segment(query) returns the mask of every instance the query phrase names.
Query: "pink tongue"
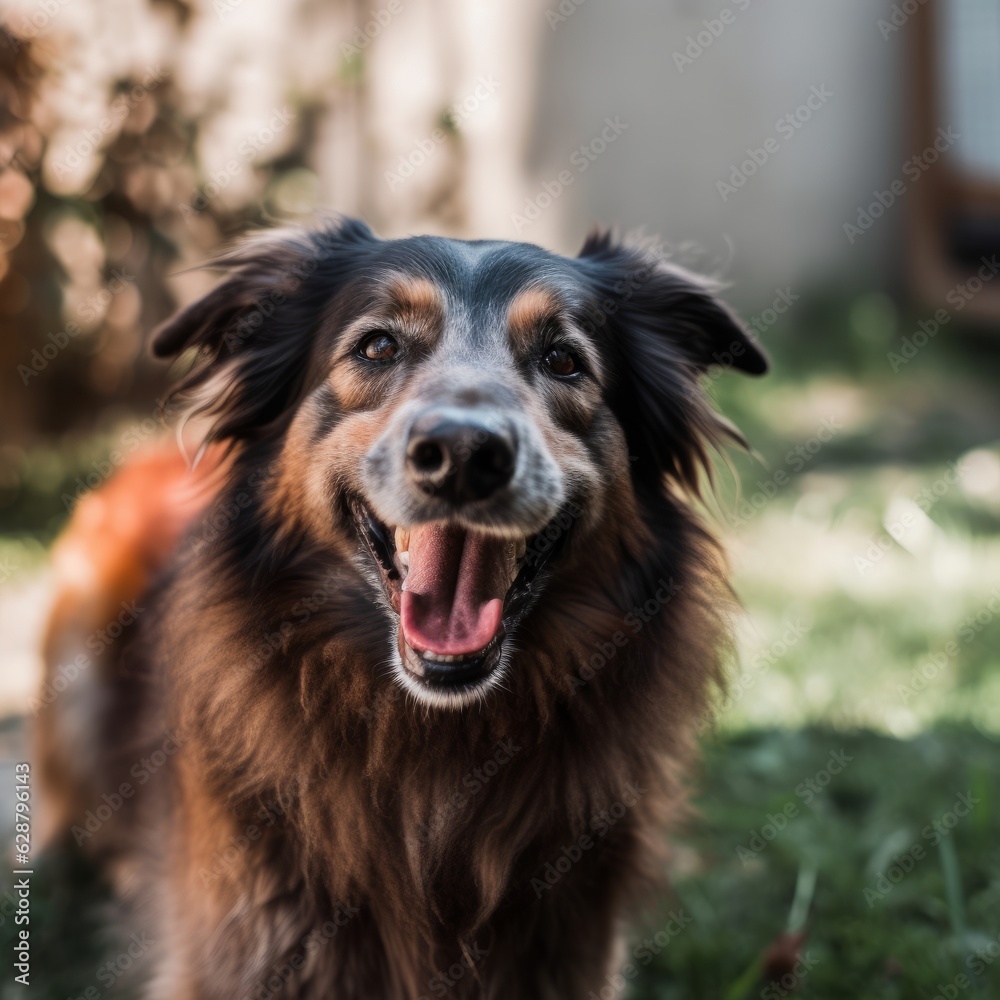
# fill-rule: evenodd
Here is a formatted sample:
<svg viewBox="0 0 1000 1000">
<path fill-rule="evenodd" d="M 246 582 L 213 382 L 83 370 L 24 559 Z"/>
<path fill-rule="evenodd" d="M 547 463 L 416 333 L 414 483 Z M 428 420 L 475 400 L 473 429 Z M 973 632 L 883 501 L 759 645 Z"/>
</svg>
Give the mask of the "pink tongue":
<svg viewBox="0 0 1000 1000">
<path fill-rule="evenodd" d="M 409 565 L 401 600 L 400 617 L 403 637 L 411 648 L 441 655 L 459 655 L 477 652 L 489 644 L 500 628 L 505 589 L 503 566 L 505 543 L 501 540 L 467 532 L 458 526 L 435 523 L 411 528 L 409 544 Z"/>
</svg>

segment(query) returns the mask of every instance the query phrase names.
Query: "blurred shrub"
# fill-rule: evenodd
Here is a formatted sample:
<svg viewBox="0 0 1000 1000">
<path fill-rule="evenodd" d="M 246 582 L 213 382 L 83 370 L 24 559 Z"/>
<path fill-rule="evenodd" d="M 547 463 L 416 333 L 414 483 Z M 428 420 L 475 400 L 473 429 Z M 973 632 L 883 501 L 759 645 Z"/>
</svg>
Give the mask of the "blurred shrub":
<svg viewBox="0 0 1000 1000">
<path fill-rule="evenodd" d="M 318 195 L 315 164 L 320 121 L 342 114 L 359 85 L 358 69 L 329 40 L 348 36 L 352 4 L 347 0 L 319 7 L 307 2 L 291 3 L 281 10 L 240 0 L 215 5 L 145 0 L 9 0 L 0 17 L 0 425 L 8 443 L 28 445 L 71 429 L 85 433 L 103 420 L 108 407 L 128 409 L 140 402 L 147 413 L 164 376 L 144 358 L 143 333 L 201 287 L 208 276 L 174 274 L 182 262 L 204 260 L 232 231 L 282 215 L 312 210 Z M 317 58 L 323 38 L 328 49 Z"/>
</svg>

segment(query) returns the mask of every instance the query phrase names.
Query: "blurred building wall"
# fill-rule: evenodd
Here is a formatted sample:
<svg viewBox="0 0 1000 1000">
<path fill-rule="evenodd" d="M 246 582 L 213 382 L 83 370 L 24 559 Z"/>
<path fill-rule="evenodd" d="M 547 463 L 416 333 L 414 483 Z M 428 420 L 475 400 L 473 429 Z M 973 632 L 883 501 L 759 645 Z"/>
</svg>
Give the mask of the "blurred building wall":
<svg viewBox="0 0 1000 1000">
<path fill-rule="evenodd" d="M 592 222 L 615 223 L 627 229 L 639 227 L 672 243 L 695 242 L 704 252 L 703 263 L 717 262 L 734 283 L 733 296 L 746 305 L 769 301 L 778 288 L 858 282 L 869 286 L 892 284 L 901 270 L 899 246 L 906 204 L 893 206 L 878 223 L 850 244 L 843 227 L 901 172 L 902 163 L 911 153 L 906 135 L 904 74 L 909 24 L 892 24 L 893 2 L 863 0 L 805 3 L 792 0 L 628 0 L 611 4 L 590 0 L 551 0 L 543 12 L 538 94 L 532 112 L 530 174 L 535 195 L 564 169 L 573 177 L 550 210 L 560 216 L 558 226 L 529 225 L 518 235 L 534 240 L 536 229 L 553 235 L 561 251 L 575 250 Z M 608 117 L 628 127 L 584 168 L 570 163 L 573 152 L 599 136 Z M 778 147 L 739 188 L 721 194 L 717 187 L 755 150 L 758 158 L 768 138 Z M 814 88 L 829 91 L 799 128 L 776 123 L 815 94 Z"/>
</svg>

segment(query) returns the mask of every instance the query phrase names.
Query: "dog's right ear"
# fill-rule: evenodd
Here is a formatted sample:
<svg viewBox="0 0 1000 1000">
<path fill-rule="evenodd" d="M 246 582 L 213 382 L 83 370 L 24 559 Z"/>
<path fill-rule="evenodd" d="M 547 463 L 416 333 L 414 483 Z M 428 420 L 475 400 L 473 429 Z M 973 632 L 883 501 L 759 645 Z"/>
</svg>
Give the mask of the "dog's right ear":
<svg viewBox="0 0 1000 1000">
<path fill-rule="evenodd" d="M 159 357 L 171 357 L 194 347 L 198 351 L 192 366 L 168 395 L 168 402 L 187 401 L 192 412 L 216 417 L 205 441 L 245 439 L 259 434 L 289 410 L 304 386 L 316 329 L 326 304 L 378 242 L 366 225 L 354 220 L 345 220 L 333 227 L 317 230 L 278 231 L 251 238 L 215 260 L 212 265 L 229 273 L 219 286 L 158 327 L 152 338 L 152 352 Z"/>
</svg>

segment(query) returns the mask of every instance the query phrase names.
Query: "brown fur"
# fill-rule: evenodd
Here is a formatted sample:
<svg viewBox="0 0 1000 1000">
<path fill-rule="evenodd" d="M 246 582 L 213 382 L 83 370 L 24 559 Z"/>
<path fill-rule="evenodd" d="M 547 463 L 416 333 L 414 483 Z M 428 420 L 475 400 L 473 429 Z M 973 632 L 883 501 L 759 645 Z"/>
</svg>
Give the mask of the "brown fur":
<svg viewBox="0 0 1000 1000">
<path fill-rule="evenodd" d="M 684 775 L 726 642 L 732 602 L 718 548 L 682 497 L 682 479 L 645 481 L 631 468 L 628 418 L 605 405 L 608 381 L 574 395 L 509 376 L 561 465 L 591 476 L 540 600 L 519 627 L 508 674 L 475 705 L 449 711 L 413 701 L 387 668 L 386 614 L 360 564 L 357 536 L 333 510 L 342 491 L 358 491 L 361 460 L 419 384 L 385 386 L 336 368 L 341 331 L 352 328 L 343 296 L 324 313 L 331 338 L 299 360 L 306 373 L 262 434 L 222 433 L 236 448 L 213 503 L 203 512 L 190 506 L 166 528 L 161 504 L 180 478 L 171 458 L 146 482 L 127 469 L 99 495 L 128 511 L 136 528 L 110 539 L 80 509 L 63 543 L 120 567 L 145 564 L 143 573 L 101 572 L 87 623 L 68 618 L 80 597 L 64 577 L 47 649 L 50 669 L 127 594 L 143 591 L 144 615 L 101 666 L 109 701 L 93 731 L 97 752 L 84 782 L 68 776 L 63 698 L 42 711 L 40 729 L 48 790 L 61 804 L 62 822 L 80 829 L 85 811 L 128 782 L 137 792 L 84 844 L 125 860 L 122 881 L 159 955 L 148 997 L 181 1000 L 281 997 L 408 1000 L 444 995 L 460 998 L 582 998 L 602 987 L 621 924 L 663 872 L 662 834 L 682 810 Z M 421 274 L 366 309 L 400 310 L 432 347 L 443 334 L 449 288 Z M 530 289 L 500 310 L 521 343 L 553 310 L 550 296 Z M 564 874 L 554 864 L 581 836 L 592 842 Z M 188 324 L 242 298 L 231 288 Z M 223 369 L 223 384 L 237 385 L 253 373 Z M 172 545 L 180 519 L 192 522 L 182 542 Z M 242 400 L 227 393 L 225 421 Z M 239 273 L 262 267 L 269 249 Z M 259 391 L 243 405 L 262 406 Z M 648 600 L 657 610 L 634 614 Z"/>
</svg>

